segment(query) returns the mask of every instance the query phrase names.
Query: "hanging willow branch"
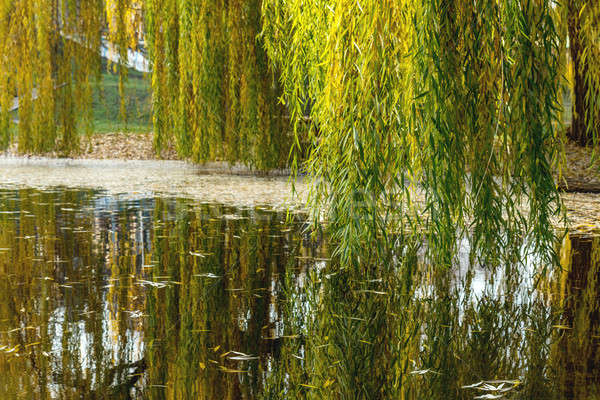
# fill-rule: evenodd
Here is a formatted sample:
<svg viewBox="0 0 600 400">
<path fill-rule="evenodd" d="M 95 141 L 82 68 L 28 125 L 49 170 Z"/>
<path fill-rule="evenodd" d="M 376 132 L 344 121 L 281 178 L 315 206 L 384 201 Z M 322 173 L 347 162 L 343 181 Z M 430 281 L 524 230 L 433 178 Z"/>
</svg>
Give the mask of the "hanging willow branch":
<svg viewBox="0 0 600 400">
<path fill-rule="evenodd" d="M 270 66 L 261 41 L 257 37 L 261 29 L 261 0 L 244 1 L 198 0 L 166 1 L 146 0 L 147 37 L 153 64 L 152 79 L 155 135 L 154 144 L 158 154 L 173 141 L 179 154 L 199 162 L 213 160 L 226 160 L 232 163 L 240 162 L 264 170 L 286 166 L 292 138 L 285 118 L 286 110 L 279 102 L 281 91 L 278 80 Z"/>
<path fill-rule="evenodd" d="M 0 5 L 0 36 L 3 54 L 0 65 L 0 146 L 5 149 L 12 139 L 11 134 L 14 129 L 10 120 L 17 117 L 18 147 L 20 152 L 46 152 L 55 150 L 70 153 L 79 149 L 79 127 L 83 124 L 86 132 L 91 133 L 91 107 L 92 103 L 91 80 L 99 75 L 100 60 L 99 56 L 100 38 L 104 23 L 104 4 L 102 0 L 29 0 L 3 1 Z"/>
<path fill-rule="evenodd" d="M 535 251 L 552 256 L 553 232 L 550 219 L 557 210 L 559 201 L 550 170 L 560 145 L 555 132 L 559 81 L 558 40 L 551 6 L 545 1 L 446 1 L 321 0 L 308 3 L 298 0 L 266 0 L 263 5 L 264 38 L 269 56 L 280 68 L 286 101 L 297 125 L 308 105 L 313 127 L 312 153 L 306 165 L 315 187 L 310 201 L 316 211 L 328 206 L 333 235 L 339 242 L 338 253 L 344 265 L 360 264 L 375 248 L 386 252 L 394 246 L 387 233 L 400 229 L 392 221 L 414 221 L 415 215 L 426 229 L 431 255 L 437 264 L 451 265 L 464 230 L 471 232 L 474 254 L 481 262 L 494 263 L 517 257 L 523 236 L 528 234 Z M 423 208 L 409 207 L 418 199 L 416 185 L 424 192 Z"/>
<path fill-rule="evenodd" d="M 105 0 L 106 15 L 108 26 L 108 37 L 110 45 L 117 54 L 118 62 L 116 65 L 119 75 L 119 82 L 118 87 L 120 98 L 120 116 L 125 122 L 127 119 L 127 112 L 125 98 L 125 86 L 128 74 L 127 64 L 129 59 L 128 50 L 136 47 L 136 38 L 135 33 L 136 25 L 134 16 L 136 7 L 134 6 L 135 0 Z"/>
<path fill-rule="evenodd" d="M 10 28 L 9 19 L 12 12 L 13 2 L 10 0 L 0 0 L 0 51 L 3 56 L 0 59 L 0 150 L 6 149 L 10 142 L 10 114 L 9 110 L 12 106 L 14 92 L 11 80 L 12 74 L 10 74 L 11 66 L 11 60 L 7 56 L 12 48 L 12 42 L 10 34 Z"/>
<path fill-rule="evenodd" d="M 580 33 L 583 50 L 581 56 L 580 73 L 585 81 L 585 101 L 586 105 L 585 114 L 585 135 L 587 139 L 587 143 L 593 143 L 596 149 L 600 140 L 600 2 L 588 2 L 582 5 L 580 12 L 581 18 L 581 29 Z"/>
</svg>

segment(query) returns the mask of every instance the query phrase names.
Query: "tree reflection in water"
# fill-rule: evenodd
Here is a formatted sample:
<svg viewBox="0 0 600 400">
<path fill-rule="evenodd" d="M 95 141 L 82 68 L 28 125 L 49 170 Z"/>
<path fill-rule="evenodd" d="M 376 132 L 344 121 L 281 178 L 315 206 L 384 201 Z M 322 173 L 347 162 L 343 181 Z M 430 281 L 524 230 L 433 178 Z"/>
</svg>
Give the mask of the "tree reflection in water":
<svg viewBox="0 0 600 400">
<path fill-rule="evenodd" d="M 99 192 L 61 189 L 46 191 L 23 189 L 0 192 L 0 392 L 4 398 L 76 399 L 127 398 L 171 399 L 338 398 L 470 399 L 484 395 L 514 399 L 587 399 L 597 397 L 600 377 L 599 272 L 598 239 L 572 235 L 563 246 L 562 269 L 541 276 L 534 262 L 491 271 L 469 264 L 466 254 L 453 270 L 439 270 L 422 262 L 417 241 L 385 263 L 386 267 L 349 271 L 330 259 L 326 238 L 309 234 L 302 216 L 254 208 L 240 209 L 182 199 L 109 196 Z"/>
</svg>

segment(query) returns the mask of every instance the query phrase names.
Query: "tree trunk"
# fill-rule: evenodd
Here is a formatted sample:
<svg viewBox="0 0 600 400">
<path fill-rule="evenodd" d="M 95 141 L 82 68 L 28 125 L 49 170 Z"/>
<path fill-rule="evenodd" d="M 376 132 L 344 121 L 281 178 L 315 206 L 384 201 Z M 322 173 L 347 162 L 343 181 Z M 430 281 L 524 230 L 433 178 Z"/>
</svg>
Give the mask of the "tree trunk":
<svg viewBox="0 0 600 400">
<path fill-rule="evenodd" d="M 587 88 L 585 77 L 586 68 L 582 64 L 581 56 L 583 50 L 580 35 L 581 25 L 581 21 L 578 4 L 577 0 L 570 0 L 568 3 L 568 25 L 569 47 L 570 54 L 574 70 L 574 87 L 572 113 L 572 123 L 571 128 L 568 133 L 569 138 L 576 142 L 580 145 L 585 146 L 592 140 L 588 135 L 586 124 L 586 103 L 585 99 Z"/>
</svg>

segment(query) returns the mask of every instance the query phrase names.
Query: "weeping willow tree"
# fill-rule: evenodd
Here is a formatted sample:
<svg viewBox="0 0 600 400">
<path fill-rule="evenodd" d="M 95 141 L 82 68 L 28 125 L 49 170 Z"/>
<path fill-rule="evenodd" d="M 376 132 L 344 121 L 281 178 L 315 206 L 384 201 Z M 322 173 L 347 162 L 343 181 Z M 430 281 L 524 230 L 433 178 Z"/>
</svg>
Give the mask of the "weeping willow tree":
<svg viewBox="0 0 600 400">
<path fill-rule="evenodd" d="M 119 77 L 118 89 L 121 101 L 120 104 L 120 116 L 125 122 L 127 118 L 127 111 L 125 101 L 125 84 L 127 80 L 128 72 L 127 66 L 129 59 L 129 50 L 137 48 L 138 35 L 141 28 L 141 22 L 136 19 L 138 12 L 141 11 L 142 3 L 135 0 L 104 0 L 108 27 L 107 32 L 107 38 L 112 51 L 116 53 L 117 57 L 117 62 L 113 65 L 117 70 Z"/>
<path fill-rule="evenodd" d="M 410 398 L 412 354 L 463 353 L 453 346 L 453 328 L 462 317 L 447 296 L 461 249 L 469 240 L 471 266 L 478 264 L 491 268 L 503 265 L 507 271 L 524 260 L 524 250 L 539 254 L 543 263 L 555 260 L 553 218 L 558 212 L 560 203 L 552 176 L 552 165 L 559 160 L 560 142 L 558 90 L 561 77 L 560 38 L 555 23 L 553 6 L 545 0 L 360 0 L 265 0 L 263 4 L 263 37 L 269 58 L 280 68 L 285 101 L 297 130 L 310 117 L 310 154 L 305 166 L 312 184 L 310 200 L 314 220 L 326 219 L 335 250 L 330 263 L 310 280 L 316 287 L 307 324 L 308 339 L 302 353 L 308 373 L 291 377 L 288 381 L 324 391 L 306 398 Z M 444 398 L 457 396 L 455 356 L 440 361 L 422 358 L 423 369 L 432 368 L 432 383 L 418 385 L 441 395 L 421 395 L 414 398 Z M 417 310 L 429 308 L 433 298 L 442 300 L 431 309 L 436 322 L 422 323 Z M 431 294 L 420 293 L 417 282 L 422 269 L 427 277 L 427 287 L 440 284 Z M 420 252 L 426 253 L 425 267 L 420 262 Z M 433 338 L 430 343 L 418 343 L 421 337 Z"/>
<path fill-rule="evenodd" d="M 226 160 L 232 163 L 239 162 L 261 169 L 279 168 L 286 165 L 292 137 L 285 107 L 279 103 L 280 90 L 277 76 L 270 66 L 261 41 L 258 37 L 261 27 L 261 1 L 181 0 L 147 0 L 146 5 L 147 38 L 153 67 L 152 78 L 155 135 L 154 144 L 159 154 L 167 145 L 174 144 L 179 154 L 197 161 Z"/>
<path fill-rule="evenodd" d="M 17 1 L 3 1 L 0 7 L 0 40 L 2 44 L 3 55 L 0 65 L 0 86 L 2 90 L 0 105 L 0 145 L 5 149 L 11 140 L 13 114 L 16 110 L 19 152 L 42 152 L 57 150 L 67 153 L 79 149 L 79 127 L 84 125 L 86 132 L 91 133 L 91 78 L 97 73 L 100 62 L 98 50 L 104 22 L 104 4 L 102 0 L 21 0 Z"/>
<path fill-rule="evenodd" d="M 557 133 L 558 83 L 560 79 L 559 38 L 553 18 L 553 5 L 544 0 L 489 1 L 388 1 L 323 0 L 307 3 L 300 0 L 268 0 L 263 3 L 263 35 L 268 55 L 280 69 L 285 101 L 290 108 L 293 120 L 297 125 L 309 110 L 311 122 L 311 153 L 306 167 L 313 184 L 311 203 L 317 211 L 327 203 L 333 236 L 339 241 L 338 254 L 343 265 L 361 265 L 378 262 L 395 244 L 396 234 L 417 224 L 425 227 L 431 254 L 439 264 L 450 265 L 465 231 L 473 242 L 473 257 L 485 263 L 496 263 L 517 258 L 525 236 L 532 250 L 551 256 L 554 237 L 551 218 L 558 210 L 559 201 L 550 170 L 561 148 Z"/>
</svg>

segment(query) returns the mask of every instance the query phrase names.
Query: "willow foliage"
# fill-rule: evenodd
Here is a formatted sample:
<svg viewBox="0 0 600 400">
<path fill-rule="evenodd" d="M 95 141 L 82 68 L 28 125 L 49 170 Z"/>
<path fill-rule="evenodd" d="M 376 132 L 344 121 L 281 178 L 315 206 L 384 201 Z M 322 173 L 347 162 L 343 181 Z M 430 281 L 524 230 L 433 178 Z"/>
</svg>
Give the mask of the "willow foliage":
<svg viewBox="0 0 600 400">
<path fill-rule="evenodd" d="M 258 37 L 261 29 L 261 1 L 183 0 L 146 0 L 147 36 L 153 65 L 152 78 L 155 137 L 155 147 L 158 153 L 170 144 L 174 144 L 179 154 L 197 161 L 226 160 L 232 163 L 239 162 L 264 170 L 286 166 L 291 140 L 287 111 L 279 102 L 281 91 L 277 77 L 270 67 L 261 41 Z"/>
<path fill-rule="evenodd" d="M 309 2 L 297 0 L 266 0 L 263 5 L 264 38 L 269 56 L 280 68 L 285 97 L 297 124 L 308 109 L 312 123 L 312 151 L 306 166 L 314 184 L 311 200 L 315 210 L 327 203 L 333 234 L 340 243 L 338 254 L 346 265 L 364 264 L 375 253 L 391 249 L 395 243 L 389 233 L 401 231 L 407 222 L 425 225 L 431 252 L 439 264 L 450 265 L 464 231 L 472 232 L 473 256 L 484 262 L 494 263 L 518 256 L 522 235 L 531 234 L 531 245 L 543 254 L 550 255 L 553 236 L 550 219 L 557 210 L 559 201 L 550 170 L 559 148 L 556 131 L 558 85 L 561 70 L 557 60 L 559 40 L 553 18 L 553 6 L 542 0 L 496 1 L 460 1 L 324 0 Z"/>
<path fill-rule="evenodd" d="M 6 147 L 10 141 L 13 98 L 18 97 L 18 134 L 20 151 L 45 151 L 61 147 L 66 153 L 78 147 L 80 126 L 91 132 L 91 81 L 100 66 L 98 52 L 105 34 L 121 63 L 127 63 L 129 51 L 143 34 L 152 62 L 154 145 L 158 153 L 173 145 L 181 155 L 197 161 L 226 160 L 265 169 L 287 166 L 290 149 L 294 148 L 293 169 L 309 154 L 305 167 L 313 179 L 312 203 L 316 211 L 326 202 L 342 258 L 349 262 L 391 247 L 406 221 L 426 225 L 430 243 L 443 264 L 449 264 L 464 230 L 472 233 L 475 256 L 486 262 L 517 256 L 517 245 L 527 233 L 534 248 L 548 253 L 552 234 L 550 219 L 558 207 L 558 198 L 550 172 L 559 150 L 559 85 L 566 66 L 567 45 L 574 73 L 575 113 L 573 132 L 584 130 L 587 136 L 598 137 L 600 93 L 599 6 L 593 1 L 570 0 L 559 5 L 545 0 L 426 0 L 162 0 L 23 0 L 0 0 L 0 37 L 4 56 L 0 60 L 0 145 Z M 121 95 L 128 69 L 119 68 Z M 144 28 L 137 19 L 142 10 L 146 17 Z"/>
<path fill-rule="evenodd" d="M 127 113 L 125 102 L 125 84 L 127 80 L 128 69 L 124 67 L 128 62 L 130 48 L 135 48 L 137 43 L 136 33 L 137 23 L 135 16 L 137 2 L 134 0 L 105 0 L 105 5 L 108 30 L 108 37 L 110 45 L 118 56 L 118 63 L 114 65 L 118 68 L 119 78 L 118 89 L 121 101 L 120 106 L 120 117 L 126 121 Z"/>
<path fill-rule="evenodd" d="M 79 149 L 79 126 L 85 126 L 87 132 L 91 132 L 91 79 L 96 76 L 99 66 L 99 55 L 100 37 L 104 21 L 103 0 L 19 0 L 15 1 L 3 1 L 0 5 L 0 38 L 3 54 L 0 64 L 0 146 L 5 149 L 12 140 L 13 125 L 12 120 L 17 118 L 18 147 L 21 152 L 42 152 L 57 150 L 67 153 Z"/>
<path fill-rule="evenodd" d="M 600 3 L 595 1 L 573 0 L 567 0 L 561 7 L 564 24 L 568 30 L 568 42 L 565 40 L 565 47 L 568 47 L 569 59 L 568 64 L 573 107 L 572 124 L 570 131 L 570 137 L 582 145 L 593 143 L 597 146 L 600 133 Z"/>
<path fill-rule="evenodd" d="M 259 35 L 261 28 L 261 1 L 181 0 L 156 1 L 148 0 L 146 4 L 147 16 L 147 34 L 153 66 L 152 79 L 155 136 L 154 143 L 157 153 L 173 142 L 179 154 L 197 161 L 225 160 L 231 163 L 239 162 L 262 170 L 286 167 L 292 137 L 286 117 L 287 111 L 279 102 L 281 91 L 276 74 L 270 67 Z"/>
</svg>

